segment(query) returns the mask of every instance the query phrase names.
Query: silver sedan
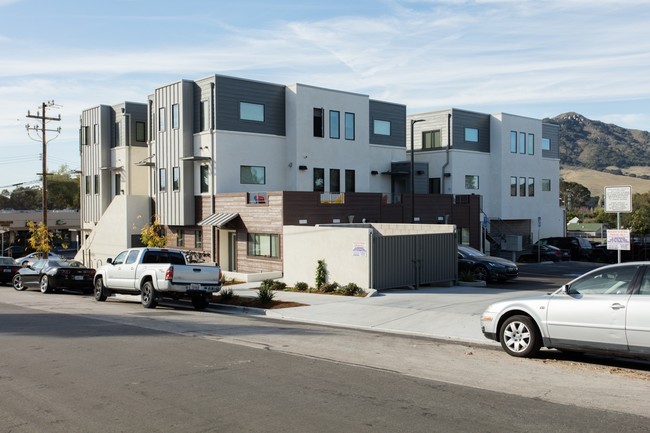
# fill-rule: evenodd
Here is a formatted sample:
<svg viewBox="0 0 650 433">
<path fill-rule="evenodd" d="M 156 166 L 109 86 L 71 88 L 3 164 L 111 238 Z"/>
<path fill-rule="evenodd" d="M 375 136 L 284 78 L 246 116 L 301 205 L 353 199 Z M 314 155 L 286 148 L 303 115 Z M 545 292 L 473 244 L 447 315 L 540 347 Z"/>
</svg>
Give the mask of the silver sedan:
<svg viewBox="0 0 650 433">
<path fill-rule="evenodd" d="M 571 351 L 604 353 L 627 356 L 650 357 L 650 262 L 632 262 L 601 267 L 577 278 L 550 294 L 500 301 L 489 306 L 480 318 L 482 331 L 487 338 L 497 341 L 508 354 L 519 357 L 534 356 L 543 347 Z"/>
</svg>

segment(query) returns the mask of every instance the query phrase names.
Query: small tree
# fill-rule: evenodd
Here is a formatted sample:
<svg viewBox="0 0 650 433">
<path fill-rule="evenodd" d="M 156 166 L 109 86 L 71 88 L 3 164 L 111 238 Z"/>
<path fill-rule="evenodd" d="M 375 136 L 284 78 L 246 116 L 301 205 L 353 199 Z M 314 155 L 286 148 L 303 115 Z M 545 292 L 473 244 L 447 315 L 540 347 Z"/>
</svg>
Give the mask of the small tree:
<svg viewBox="0 0 650 433">
<path fill-rule="evenodd" d="M 31 236 L 27 239 L 28 243 L 31 248 L 45 256 L 51 250 L 53 238 L 53 234 L 49 232 L 46 226 L 42 222 L 37 225 L 34 221 L 28 221 L 27 226 Z"/>
<path fill-rule="evenodd" d="M 318 260 L 318 264 L 316 269 L 315 282 L 315 287 L 318 291 L 321 286 L 327 282 L 327 278 L 328 274 L 325 262 L 325 260 Z"/>
<path fill-rule="evenodd" d="M 151 224 L 146 224 L 141 231 L 141 240 L 144 245 L 148 247 L 156 247 L 161 248 L 165 246 L 167 241 L 166 237 L 164 233 L 164 229 L 158 222 L 156 218 Z"/>
</svg>

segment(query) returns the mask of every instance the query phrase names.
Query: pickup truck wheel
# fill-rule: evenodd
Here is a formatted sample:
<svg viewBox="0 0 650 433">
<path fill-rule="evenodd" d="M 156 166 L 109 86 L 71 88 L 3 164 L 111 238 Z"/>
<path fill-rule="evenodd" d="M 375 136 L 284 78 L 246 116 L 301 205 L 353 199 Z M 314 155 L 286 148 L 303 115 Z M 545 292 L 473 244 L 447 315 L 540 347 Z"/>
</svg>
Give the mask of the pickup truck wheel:
<svg viewBox="0 0 650 433">
<path fill-rule="evenodd" d="M 154 308 L 158 305 L 158 300 L 156 294 L 156 292 L 151 281 L 147 281 L 142 285 L 141 292 L 141 299 L 142 305 L 146 308 Z"/>
<path fill-rule="evenodd" d="M 19 273 L 15 274 L 12 280 L 12 284 L 14 289 L 18 291 L 23 291 L 27 288 L 23 285 L 22 281 L 22 277 Z"/>
<path fill-rule="evenodd" d="M 96 300 L 97 301 L 101 302 L 106 301 L 107 297 L 106 289 L 103 283 L 103 278 L 99 277 L 95 280 L 94 287 L 94 296 Z"/>
<path fill-rule="evenodd" d="M 210 297 L 206 296 L 198 295 L 200 296 L 193 296 L 191 299 L 192 304 L 196 310 L 204 310 L 209 305 L 210 301 Z"/>
<path fill-rule="evenodd" d="M 42 293 L 51 293 L 52 289 L 49 284 L 48 276 L 44 274 L 41 278 L 40 283 L 40 289 Z"/>
</svg>

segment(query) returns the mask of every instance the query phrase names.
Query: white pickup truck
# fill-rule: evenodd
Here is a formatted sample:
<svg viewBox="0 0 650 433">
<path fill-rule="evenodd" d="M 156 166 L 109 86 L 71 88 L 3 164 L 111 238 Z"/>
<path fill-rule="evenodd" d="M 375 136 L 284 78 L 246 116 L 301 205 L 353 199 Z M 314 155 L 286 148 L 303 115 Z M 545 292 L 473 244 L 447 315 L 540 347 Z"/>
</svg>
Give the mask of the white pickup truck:
<svg viewBox="0 0 650 433">
<path fill-rule="evenodd" d="M 102 302 L 106 300 L 108 296 L 118 293 L 122 294 L 141 295 L 141 302 L 145 308 L 155 308 L 160 298 L 180 299 L 189 297 L 195 309 L 205 309 L 209 304 L 212 298 L 212 294 L 218 292 L 222 288 L 221 277 L 221 269 L 217 266 L 188 264 L 182 251 L 162 248 L 131 248 L 121 252 L 113 259 L 108 259 L 107 264 L 97 268 L 94 280 L 94 295 L 96 300 Z"/>
</svg>

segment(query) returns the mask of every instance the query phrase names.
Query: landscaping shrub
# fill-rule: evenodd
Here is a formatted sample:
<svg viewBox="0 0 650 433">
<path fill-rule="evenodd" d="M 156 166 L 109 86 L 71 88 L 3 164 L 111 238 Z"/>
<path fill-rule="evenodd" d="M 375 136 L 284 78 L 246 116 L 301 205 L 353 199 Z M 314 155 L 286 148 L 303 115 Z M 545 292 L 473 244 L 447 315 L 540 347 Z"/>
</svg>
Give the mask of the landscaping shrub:
<svg viewBox="0 0 650 433">
<path fill-rule="evenodd" d="M 347 296 L 356 296 L 364 292 L 363 291 L 357 284 L 351 282 L 340 288 L 339 292 L 344 295 Z"/>
<path fill-rule="evenodd" d="M 324 260 L 318 260 L 318 263 L 316 271 L 315 282 L 315 287 L 320 290 L 320 287 L 326 283 L 327 279 L 327 271 L 326 267 L 325 262 Z"/>
<path fill-rule="evenodd" d="M 274 283 L 274 280 L 272 279 L 266 279 L 262 281 L 260 285 L 260 288 L 269 289 L 269 291 L 272 287 Z"/>
<path fill-rule="evenodd" d="M 283 291 L 285 290 L 287 286 L 286 283 L 278 281 L 274 281 L 271 286 L 271 289 L 274 290 L 279 291 Z"/>
<path fill-rule="evenodd" d="M 265 287 L 264 285 L 261 285 L 258 291 L 258 295 L 257 298 L 260 303 L 260 304 L 265 305 L 269 304 L 273 299 L 275 294 L 274 293 L 270 287 L 270 286 Z"/>
<path fill-rule="evenodd" d="M 296 290 L 301 291 L 307 291 L 309 287 L 307 283 L 303 282 L 297 282 L 294 287 L 295 287 Z"/>
<path fill-rule="evenodd" d="M 221 297 L 222 300 L 228 300 L 233 298 L 234 297 L 234 293 L 232 289 L 228 288 L 222 288 L 219 293 Z"/>
<path fill-rule="evenodd" d="M 336 291 L 339 287 L 339 284 L 335 282 L 331 283 L 325 283 L 321 284 L 318 288 L 320 292 L 327 293 L 332 293 Z"/>
</svg>

